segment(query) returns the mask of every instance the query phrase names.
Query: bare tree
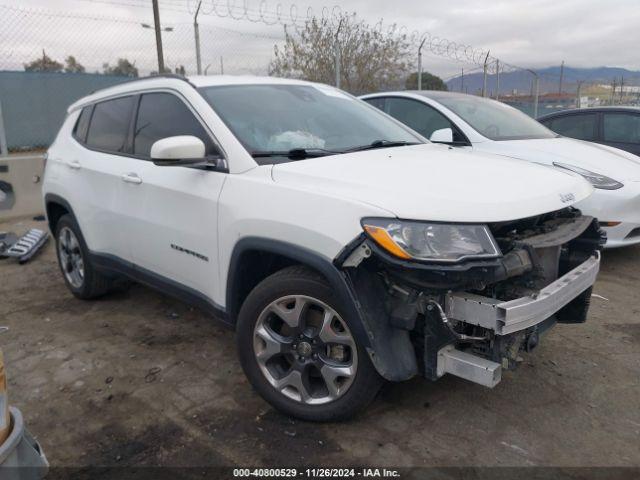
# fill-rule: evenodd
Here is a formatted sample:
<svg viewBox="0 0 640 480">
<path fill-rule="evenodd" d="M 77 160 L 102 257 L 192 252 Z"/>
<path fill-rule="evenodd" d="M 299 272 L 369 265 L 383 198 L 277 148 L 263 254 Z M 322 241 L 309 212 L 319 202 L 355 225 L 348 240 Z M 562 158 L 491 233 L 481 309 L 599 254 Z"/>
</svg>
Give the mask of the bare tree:
<svg viewBox="0 0 640 480">
<path fill-rule="evenodd" d="M 61 72 L 63 68 L 63 65 L 46 55 L 44 48 L 42 52 L 42 57 L 36 59 L 31 62 L 24 64 L 25 71 L 34 72 Z"/>
<path fill-rule="evenodd" d="M 85 73 L 85 67 L 78 62 L 77 61 L 74 56 L 70 55 L 65 59 L 65 66 L 64 71 L 68 73 Z"/>
<path fill-rule="evenodd" d="M 138 77 L 138 70 L 135 66 L 135 64 L 130 62 L 127 58 L 119 58 L 115 66 L 111 66 L 107 63 L 103 63 L 103 73 L 106 75 L 110 75 L 130 77 Z"/>
<path fill-rule="evenodd" d="M 400 35 L 393 31 L 381 31 L 370 25 L 356 19 L 355 15 L 343 14 L 336 20 L 313 18 L 307 22 L 302 31 L 291 34 L 285 26 L 285 44 L 281 47 L 275 46 L 273 59 L 269 68 L 269 73 L 275 76 L 297 78 L 331 84 L 335 84 L 336 76 L 336 52 L 340 62 L 340 83 L 342 88 L 353 93 L 358 94 L 379 90 L 383 88 L 402 85 L 407 71 L 406 63 L 408 43 L 405 35 Z"/>
</svg>

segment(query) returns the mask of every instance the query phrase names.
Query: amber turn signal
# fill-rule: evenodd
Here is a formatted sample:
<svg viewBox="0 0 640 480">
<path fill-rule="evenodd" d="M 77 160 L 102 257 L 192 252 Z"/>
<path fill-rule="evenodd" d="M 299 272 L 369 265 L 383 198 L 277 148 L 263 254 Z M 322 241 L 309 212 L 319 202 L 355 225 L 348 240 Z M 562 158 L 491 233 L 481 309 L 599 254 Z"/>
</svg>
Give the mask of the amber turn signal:
<svg viewBox="0 0 640 480">
<path fill-rule="evenodd" d="M 373 238 L 375 242 L 388 252 L 397 257 L 404 259 L 409 259 L 412 257 L 407 252 L 395 243 L 389 234 L 385 229 L 379 227 L 368 225 L 364 225 L 363 227 L 366 232 Z"/>
</svg>

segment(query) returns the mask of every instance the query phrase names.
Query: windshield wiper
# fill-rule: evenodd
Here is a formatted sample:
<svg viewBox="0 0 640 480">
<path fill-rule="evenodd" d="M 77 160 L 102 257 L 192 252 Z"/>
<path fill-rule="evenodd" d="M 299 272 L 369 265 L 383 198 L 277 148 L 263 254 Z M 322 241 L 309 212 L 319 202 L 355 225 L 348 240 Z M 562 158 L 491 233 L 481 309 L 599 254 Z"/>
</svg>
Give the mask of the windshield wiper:
<svg viewBox="0 0 640 480">
<path fill-rule="evenodd" d="M 286 157 L 292 159 L 300 159 L 313 158 L 337 154 L 342 152 L 333 151 L 319 148 L 295 148 L 285 151 L 254 151 L 249 153 L 255 158 L 270 157 Z"/>
<path fill-rule="evenodd" d="M 346 152 L 352 152 L 369 150 L 374 149 L 400 146 L 417 145 L 421 142 L 398 141 L 384 140 L 376 140 L 370 144 L 354 147 L 343 151 Z"/>
</svg>

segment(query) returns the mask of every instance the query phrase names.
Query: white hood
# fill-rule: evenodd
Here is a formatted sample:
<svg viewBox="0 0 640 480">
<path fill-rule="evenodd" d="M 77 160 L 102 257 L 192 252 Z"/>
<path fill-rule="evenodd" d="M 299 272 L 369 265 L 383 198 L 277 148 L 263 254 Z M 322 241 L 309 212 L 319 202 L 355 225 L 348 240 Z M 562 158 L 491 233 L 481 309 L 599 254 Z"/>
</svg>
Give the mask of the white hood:
<svg viewBox="0 0 640 480">
<path fill-rule="evenodd" d="M 519 219 L 561 209 L 588 197 L 594 189 L 578 175 L 556 169 L 497 156 L 465 151 L 434 144 L 379 149 L 278 164 L 273 167 L 273 180 L 297 188 L 318 191 L 334 196 L 370 204 L 388 211 L 400 218 L 422 220 L 459 222 L 493 222 Z"/>
<path fill-rule="evenodd" d="M 640 181 L 640 157 L 612 147 L 574 139 L 560 137 L 558 138 L 485 142 L 477 145 L 479 150 L 508 156 L 524 160 L 549 164 L 556 162 L 569 164 L 604 175 L 619 181 Z"/>
</svg>

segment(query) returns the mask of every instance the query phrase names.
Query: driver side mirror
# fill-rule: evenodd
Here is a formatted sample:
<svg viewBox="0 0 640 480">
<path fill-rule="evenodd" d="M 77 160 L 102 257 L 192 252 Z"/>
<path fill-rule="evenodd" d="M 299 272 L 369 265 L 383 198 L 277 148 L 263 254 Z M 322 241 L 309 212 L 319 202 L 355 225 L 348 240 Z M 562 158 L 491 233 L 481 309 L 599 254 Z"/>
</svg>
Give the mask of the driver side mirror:
<svg viewBox="0 0 640 480">
<path fill-rule="evenodd" d="M 195 136 L 184 135 L 164 138 L 153 143 L 150 153 L 151 158 L 154 164 L 158 166 L 183 166 L 205 164 L 212 160 L 205 156 L 205 145 L 203 141 Z M 217 162 L 213 162 L 212 165 L 218 167 Z"/>
<path fill-rule="evenodd" d="M 432 133 L 430 137 L 430 141 L 434 143 L 446 143 L 448 144 L 453 143 L 454 139 L 453 138 L 453 131 L 450 127 L 436 130 Z"/>
</svg>

